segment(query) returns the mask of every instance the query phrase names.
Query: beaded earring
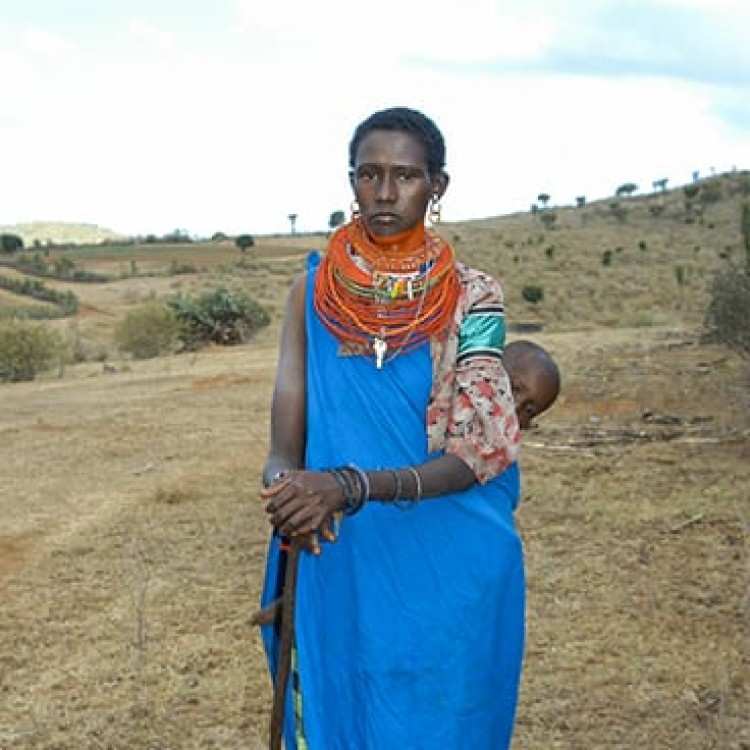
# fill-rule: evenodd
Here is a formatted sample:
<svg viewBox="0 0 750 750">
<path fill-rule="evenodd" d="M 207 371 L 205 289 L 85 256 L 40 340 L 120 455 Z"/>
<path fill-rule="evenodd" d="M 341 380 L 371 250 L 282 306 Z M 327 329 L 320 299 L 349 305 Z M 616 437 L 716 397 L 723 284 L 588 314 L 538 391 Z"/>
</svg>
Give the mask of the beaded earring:
<svg viewBox="0 0 750 750">
<path fill-rule="evenodd" d="M 355 198 L 351 204 L 350 209 L 351 219 L 354 220 L 360 217 L 361 213 L 360 211 L 360 207 L 357 200 Z"/>
<path fill-rule="evenodd" d="M 428 219 L 431 225 L 434 225 L 440 222 L 441 216 L 441 210 L 440 197 L 435 193 L 430 200 L 428 215 Z"/>
</svg>

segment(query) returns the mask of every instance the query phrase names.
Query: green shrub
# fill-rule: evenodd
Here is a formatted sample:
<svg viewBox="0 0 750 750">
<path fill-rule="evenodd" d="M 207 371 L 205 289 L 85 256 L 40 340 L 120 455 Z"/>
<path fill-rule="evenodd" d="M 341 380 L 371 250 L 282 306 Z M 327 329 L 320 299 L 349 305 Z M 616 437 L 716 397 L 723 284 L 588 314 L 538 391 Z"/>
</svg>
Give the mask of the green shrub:
<svg viewBox="0 0 750 750">
<path fill-rule="evenodd" d="M 78 310 L 78 298 L 70 291 L 62 292 L 46 286 L 41 281 L 25 278 L 13 278 L 0 275 L 0 287 L 12 293 L 24 296 L 28 296 L 38 300 L 51 303 L 59 309 L 60 316 L 74 315 Z"/>
<path fill-rule="evenodd" d="M 522 298 L 526 301 L 532 304 L 536 304 L 544 299 L 544 292 L 542 286 L 530 285 L 525 285 L 522 289 Z"/>
<path fill-rule="evenodd" d="M 38 373 L 48 370 L 59 360 L 64 348 L 60 335 L 54 330 L 42 325 L 25 322 L 0 322 L 0 382 L 33 381 Z"/>
<path fill-rule="evenodd" d="M 235 345 L 247 341 L 259 330 L 270 323 L 270 317 L 267 311 L 257 302 L 242 292 L 231 291 L 224 287 L 219 287 L 195 299 L 181 294 L 171 298 L 167 301 L 180 323 L 183 347 L 188 350 L 194 350 L 206 344 Z"/>
<path fill-rule="evenodd" d="M 605 249 L 602 253 L 602 264 L 605 266 L 610 266 L 612 262 L 613 252 L 611 249 Z"/>
<path fill-rule="evenodd" d="M 710 299 L 704 325 L 709 338 L 733 349 L 745 357 L 750 357 L 750 271 L 732 264 L 714 276 L 710 286 Z"/>
<path fill-rule="evenodd" d="M 129 311 L 115 328 L 115 343 L 118 348 L 138 359 L 148 359 L 168 354 L 175 350 L 180 333 L 180 325 L 175 313 L 171 308 L 159 303 L 150 303 Z"/>
<path fill-rule="evenodd" d="M 235 238 L 235 244 L 243 253 L 249 248 L 254 246 L 255 242 L 253 236 L 249 234 L 241 234 Z"/>
<path fill-rule="evenodd" d="M 557 221 L 557 214 L 553 211 L 545 209 L 539 216 L 540 221 L 544 224 L 547 229 L 550 230 L 554 229 L 555 222 Z"/>
</svg>

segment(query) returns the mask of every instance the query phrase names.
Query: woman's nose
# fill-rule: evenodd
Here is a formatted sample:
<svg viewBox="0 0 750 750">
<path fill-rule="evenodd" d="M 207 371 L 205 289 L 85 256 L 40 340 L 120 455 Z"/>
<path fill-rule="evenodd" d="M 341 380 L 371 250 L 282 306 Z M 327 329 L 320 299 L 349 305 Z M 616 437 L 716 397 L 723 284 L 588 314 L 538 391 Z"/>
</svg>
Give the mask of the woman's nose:
<svg viewBox="0 0 750 750">
<path fill-rule="evenodd" d="M 389 175 L 385 175 L 377 182 L 376 198 L 378 201 L 385 202 L 393 202 L 396 197 L 395 181 Z"/>
</svg>

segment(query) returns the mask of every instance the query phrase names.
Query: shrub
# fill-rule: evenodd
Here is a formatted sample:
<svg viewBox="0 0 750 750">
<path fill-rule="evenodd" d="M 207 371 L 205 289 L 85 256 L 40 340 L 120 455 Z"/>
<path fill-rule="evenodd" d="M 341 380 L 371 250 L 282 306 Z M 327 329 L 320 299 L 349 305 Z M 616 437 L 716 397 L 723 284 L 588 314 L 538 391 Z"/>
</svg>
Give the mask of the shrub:
<svg viewBox="0 0 750 750">
<path fill-rule="evenodd" d="M 610 212 L 614 215 L 616 219 L 622 223 L 624 223 L 627 217 L 628 213 L 627 208 L 622 205 L 619 201 L 614 201 L 610 203 Z"/>
<path fill-rule="evenodd" d="M 22 238 L 16 235 L 8 233 L 0 234 L 0 252 L 7 253 L 13 253 L 22 250 L 24 246 Z"/>
<path fill-rule="evenodd" d="M 129 354 L 138 359 L 148 359 L 167 354 L 175 350 L 180 331 L 180 324 L 174 311 L 165 305 L 157 303 L 150 303 L 129 311 L 116 327 L 114 335 L 116 345 L 120 350 Z"/>
<path fill-rule="evenodd" d="M 235 244 L 243 253 L 249 248 L 254 246 L 255 242 L 253 237 L 249 234 L 241 234 L 235 238 Z"/>
<path fill-rule="evenodd" d="M 750 357 L 750 272 L 733 264 L 716 274 L 710 285 L 710 299 L 704 325 L 709 338 L 733 349 L 745 357 Z"/>
<path fill-rule="evenodd" d="M 605 266 L 610 266 L 612 262 L 613 251 L 610 249 L 605 249 L 602 253 L 602 264 Z"/>
<path fill-rule="evenodd" d="M 12 293 L 24 296 L 28 296 L 38 300 L 50 303 L 58 307 L 58 316 L 74 315 L 78 310 L 78 298 L 70 291 L 62 292 L 46 286 L 41 281 L 24 278 L 13 278 L 0 275 L 0 287 Z"/>
<path fill-rule="evenodd" d="M 39 324 L 16 322 L 0 323 L 0 382 L 17 382 L 34 380 L 37 374 L 50 368 L 62 355 L 63 347 L 62 339 L 56 331 Z"/>
<path fill-rule="evenodd" d="M 532 304 L 536 304 L 543 300 L 544 296 L 544 292 L 542 286 L 530 285 L 525 285 L 522 289 L 522 298 L 526 301 Z"/>
<path fill-rule="evenodd" d="M 545 210 L 540 214 L 539 219 L 545 226 L 549 230 L 553 229 L 555 223 L 557 219 L 557 214 L 553 211 L 549 210 Z"/>
<path fill-rule="evenodd" d="M 183 347 L 188 350 L 194 350 L 205 344 L 212 343 L 224 345 L 235 345 L 247 341 L 260 329 L 270 323 L 270 316 L 262 306 L 244 293 L 231 291 L 224 287 L 219 287 L 214 290 L 205 293 L 197 299 L 182 295 L 178 295 L 169 299 L 168 303 L 180 323 Z"/>
</svg>

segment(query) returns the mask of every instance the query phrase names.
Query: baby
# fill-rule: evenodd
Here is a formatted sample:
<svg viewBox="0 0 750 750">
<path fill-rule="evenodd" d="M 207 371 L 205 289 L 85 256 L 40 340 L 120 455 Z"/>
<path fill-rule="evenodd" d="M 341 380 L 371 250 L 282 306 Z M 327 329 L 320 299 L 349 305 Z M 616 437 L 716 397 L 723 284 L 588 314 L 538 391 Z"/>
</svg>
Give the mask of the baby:
<svg viewBox="0 0 750 750">
<path fill-rule="evenodd" d="M 511 383 L 517 416 L 521 429 L 528 429 L 533 419 L 548 410 L 556 400 L 560 392 L 561 380 L 559 369 L 551 355 L 541 346 L 528 340 L 518 340 L 506 345 L 503 356 L 503 362 Z"/>
</svg>

